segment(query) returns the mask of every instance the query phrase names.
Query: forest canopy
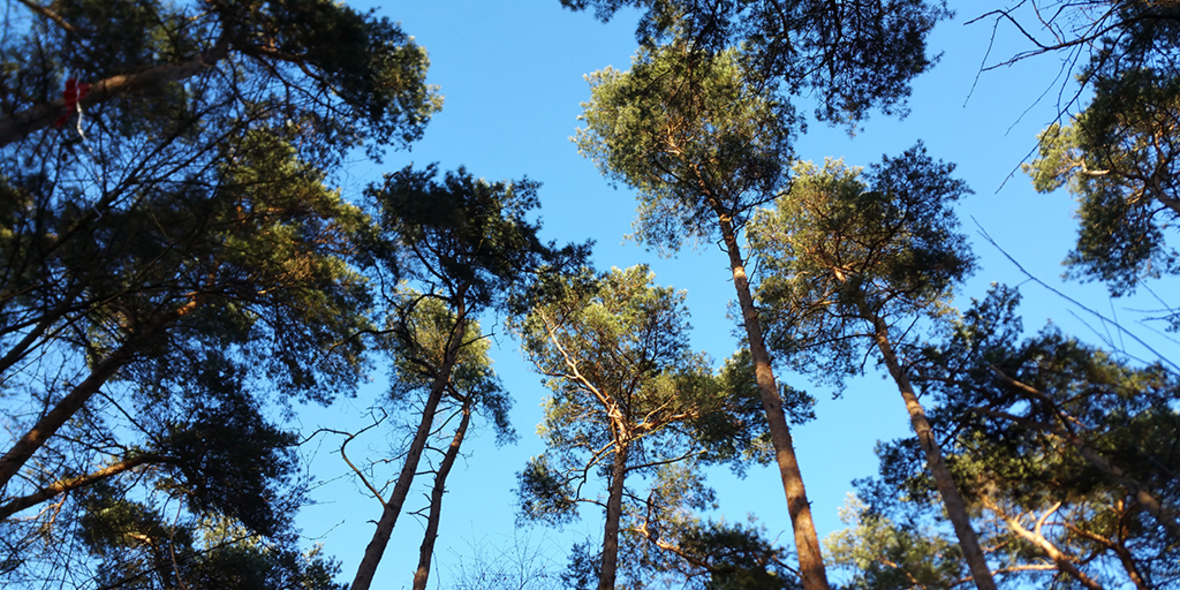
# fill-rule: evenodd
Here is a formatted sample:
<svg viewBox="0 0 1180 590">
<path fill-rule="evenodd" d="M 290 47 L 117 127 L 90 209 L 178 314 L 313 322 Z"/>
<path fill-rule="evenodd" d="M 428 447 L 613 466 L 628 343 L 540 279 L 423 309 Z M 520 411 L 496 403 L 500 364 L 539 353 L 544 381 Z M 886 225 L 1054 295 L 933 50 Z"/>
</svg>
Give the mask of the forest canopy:
<svg viewBox="0 0 1180 590">
<path fill-rule="evenodd" d="M 1180 584 L 1180 367 L 1177 357 L 1176 140 L 1180 3 L 1150 0 L 1024 1 L 954 8 L 939 0 L 552 0 L 527 6 L 445 2 L 387 6 L 360 0 L 5 0 L 0 73 L 0 586 L 18 588 L 120 589 L 557 588 L 610 590 L 1123 588 L 1166 589 Z"/>
</svg>

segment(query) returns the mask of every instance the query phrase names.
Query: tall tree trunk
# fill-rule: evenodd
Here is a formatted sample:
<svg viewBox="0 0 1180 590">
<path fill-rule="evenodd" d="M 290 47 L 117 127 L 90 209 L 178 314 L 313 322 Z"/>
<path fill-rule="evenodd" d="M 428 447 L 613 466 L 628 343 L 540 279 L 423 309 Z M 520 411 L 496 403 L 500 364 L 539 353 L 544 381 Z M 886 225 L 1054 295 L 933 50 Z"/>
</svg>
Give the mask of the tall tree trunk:
<svg viewBox="0 0 1180 590">
<path fill-rule="evenodd" d="M 457 358 L 458 350 L 462 344 L 466 326 L 464 315 L 460 310 L 450 338 L 447 352 L 430 389 L 420 422 L 389 500 L 384 502 L 384 507 L 372 539 L 368 545 L 350 590 L 367 590 L 370 586 L 412 484 L 420 459 L 433 426 L 433 421 Z"/>
<path fill-rule="evenodd" d="M 799 570 L 804 590 L 828 590 L 829 586 L 819 542 L 789 429 L 763 337 L 761 325 L 754 305 L 744 264 L 730 217 L 722 212 L 719 216 L 723 239 L 728 252 L 732 274 L 754 364 L 756 380 L 769 427 L 793 528 L 794 538 L 799 560 Z"/>
<path fill-rule="evenodd" d="M 996 586 L 975 532 L 972 528 L 965 504 L 946 463 L 944 457 L 907 374 L 901 367 L 888 335 L 888 327 L 880 317 L 873 313 L 862 302 L 861 313 L 873 324 L 875 342 L 902 396 L 920 445 L 926 456 L 928 466 L 933 476 L 969 567 L 976 587 L 980 590 L 996 590 Z"/>
<path fill-rule="evenodd" d="M 606 520 L 604 528 L 604 536 L 600 576 L 598 590 L 614 590 L 616 581 L 620 526 L 622 510 L 622 499 L 626 472 L 627 448 L 627 442 L 616 443 L 611 474 L 611 479 L 606 509 Z"/>
<path fill-rule="evenodd" d="M 457 457 L 471 418 L 473 399 L 469 396 L 463 403 L 460 422 L 436 474 L 432 492 L 427 525 L 421 546 L 418 567 L 414 575 L 413 590 L 426 590 L 440 518 L 442 502 L 447 478 Z"/>
<path fill-rule="evenodd" d="M 1173 539 L 1180 540 L 1180 524 L 1175 517 L 1176 511 L 1165 505 L 1148 489 L 1098 452 L 1071 428 L 1071 419 L 1056 404 L 1050 397 L 1034 387 L 1012 378 L 995 366 L 991 366 L 992 371 L 1002 382 L 1035 399 L 1052 415 L 1056 416 L 1062 426 L 1054 426 L 1049 424 L 1033 423 L 1039 428 L 1066 440 L 1070 444 L 1092 465 L 1127 489 L 1135 498 L 1157 521 Z M 1019 422 L 1031 423 L 1013 416 L 1004 416 Z"/>
</svg>

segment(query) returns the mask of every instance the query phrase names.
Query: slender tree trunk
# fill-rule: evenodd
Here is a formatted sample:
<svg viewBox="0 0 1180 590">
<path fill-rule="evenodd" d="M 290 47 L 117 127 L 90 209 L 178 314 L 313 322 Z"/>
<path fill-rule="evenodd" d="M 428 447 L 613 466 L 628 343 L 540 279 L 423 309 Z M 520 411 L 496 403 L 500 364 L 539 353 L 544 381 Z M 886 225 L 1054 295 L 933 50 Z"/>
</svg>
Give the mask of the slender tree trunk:
<svg viewBox="0 0 1180 590">
<path fill-rule="evenodd" d="M 914 391 L 907 373 L 902 369 L 890 342 L 887 327 L 883 320 L 861 305 L 864 317 L 873 323 L 875 342 L 902 396 L 911 419 L 912 426 L 917 436 L 958 539 L 976 586 L 980 590 L 996 590 L 996 586 L 976 534 L 971 525 L 965 503 L 951 474 L 924 411 Z"/>
<path fill-rule="evenodd" d="M 437 472 L 431 494 L 431 501 L 427 525 L 421 546 L 418 567 L 414 575 L 413 590 L 426 590 L 440 518 L 442 502 L 447 478 L 457 457 L 471 418 L 472 399 L 468 397 L 462 404 L 461 419 Z"/>
<path fill-rule="evenodd" d="M 756 380 L 767 419 L 792 523 L 795 542 L 799 560 L 799 570 L 804 590 L 828 590 L 829 586 L 819 542 L 789 429 L 763 337 L 761 325 L 754 305 L 744 264 L 734 231 L 731 218 L 725 214 L 720 214 L 720 226 L 729 257 L 732 274 L 754 364 Z"/>
<path fill-rule="evenodd" d="M 1110 544 L 1128 575 L 1138 590 L 1151 590 L 1146 583 L 1133 556 L 1126 546 L 1130 525 L 1129 520 L 1133 519 L 1133 513 L 1125 502 L 1119 500 L 1120 516 L 1118 524 L 1117 542 Z"/>
<path fill-rule="evenodd" d="M 616 444 L 611 474 L 611 478 L 607 503 L 600 577 L 598 590 L 614 590 L 617 574 L 617 567 L 621 516 L 622 512 L 622 499 L 626 472 L 627 446 L 625 442 Z"/>
<path fill-rule="evenodd" d="M 0 507 L 0 522 L 16 513 L 45 501 L 63 493 L 89 486 L 108 478 L 133 469 L 144 464 L 173 462 L 171 458 L 150 454 L 135 456 L 113 464 L 92 473 L 57 481 L 31 494 L 13 499 Z"/>
<path fill-rule="evenodd" d="M 457 319 L 443 364 L 433 382 L 424 407 L 421 419 L 390 498 L 386 501 L 374 535 L 367 547 L 350 590 L 367 590 L 371 585 L 377 567 L 381 560 L 411 486 L 433 425 L 434 418 L 456 361 L 458 351 L 465 333 L 466 322 L 462 311 L 456 314 Z"/>
</svg>

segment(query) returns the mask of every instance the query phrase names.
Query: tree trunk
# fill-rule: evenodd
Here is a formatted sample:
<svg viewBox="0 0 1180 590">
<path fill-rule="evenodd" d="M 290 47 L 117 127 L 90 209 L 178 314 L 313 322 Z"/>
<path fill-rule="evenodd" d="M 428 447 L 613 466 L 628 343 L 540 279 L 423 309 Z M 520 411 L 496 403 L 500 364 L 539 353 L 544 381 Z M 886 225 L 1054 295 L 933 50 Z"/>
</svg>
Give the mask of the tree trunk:
<svg viewBox="0 0 1180 590">
<path fill-rule="evenodd" d="M 799 570 L 804 590 L 828 590 L 829 586 L 821 551 L 789 429 L 771 366 L 769 354 L 764 343 L 760 321 L 754 306 L 747 276 L 730 217 L 723 213 L 719 215 L 723 239 L 728 252 L 731 268 L 754 365 L 757 384 L 768 423 L 790 515 L 799 562 Z"/>
<path fill-rule="evenodd" d="M 350 590 L 367 590 L 371 585 L 376 569 L 380 562 L 413 481 L 420 459 L 433 426 L 433 421 L 456 360 L 458 351 L 462 344 L 466 325 L 463 312 L 456 313 L 457 318 L 443 363 L 431 386 L 421 419 L 390 498 L 386 501 L 374 535 L 367 547 Z"/>
<path fill-rule="evenodd" d="M 606 510 L 606 516 L 600 576 L 598 590 L 614 590 L 616 581 L 620 526 L 622 510 L 622 500 L 626 471 L 627 447 L 625 442 L 616 444 L 611 474 L 611 478 Z"/>
<path fill-rule="evenodd" d="M 133 469 L 141 465 L 152 463 L 156 464 L 173 462 L 172 458 L 151 454 L 144 454 L 125 459 L 89 474 L 78 476 L 57 481 L 31 494 L 13 499 L 0 507 L 0 522 L 15 514 L 64 493 L 89 486 L 108 478 Z"/>
<path fill-rule="evenodd" d="M 452 440 L 439 467 L 431 494 L 431 501 L 427 525 L 421 546 L 418 567 L 415 573 L 413 583 L 413 590 L 425 590 L 428 580 L 434 547 L 437 535 L 446 480 L 459 453 L 460 448 L 470 421 L 472 400 L 469 396 L 463 403 L 461 420 L 455 432 Z"/>
<path fill-rule="evenodd" d="M 920 445 L 926 456 L 927 462 L 964 554 L 976 586 L 980 590 L 996 590 L 996 586 L 975 532 L 972 528 L 965 504 L 960 494 L 931 428 L 906 372 L 902 369 L 890 342 L 887 327 L 882 319 L 870 311 L 862 303 L 861 312 L 873 325 L 875 342 L 902 396 Z"/>
</svg>

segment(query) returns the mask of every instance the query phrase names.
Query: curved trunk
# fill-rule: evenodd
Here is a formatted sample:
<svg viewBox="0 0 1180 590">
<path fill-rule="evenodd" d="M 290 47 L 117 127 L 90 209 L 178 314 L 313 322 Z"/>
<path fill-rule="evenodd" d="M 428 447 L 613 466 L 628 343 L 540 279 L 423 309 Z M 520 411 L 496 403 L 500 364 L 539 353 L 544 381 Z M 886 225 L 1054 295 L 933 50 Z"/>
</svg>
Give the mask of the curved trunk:
<svg viewBox="0 0 1180 590">
<path fill-rule="evenodd" d="M 456 360 L 465 330 L 466 323 L 461 310 L 451 335 L 447 353 L 429 392 L 422 416 L 389 500 L 384 502 L 384 507 L 372 539 L 368 545 L 350 590 L 367 590 L 371 585 L 377 567 L 381 560 L 410 489 L 421 457 L 433 426 L 433 421 Z"/>
<path fill-rule="evenodd" d="M 926 456 L 928 466 L 933 476 L 971 572 L 973 581 L 979 590 L 996 590 L 996 586 L 975 532 L 971 526 L 966 507 L 955 482 L 946 464 L 944 457 L 907 374 L 902 368 L 889 340 L 887 327 L 882 319 L 861 306 L 864 317 L 873 323 L 875 342 L 902 396 L 914 430 L 917 435 L 920 445 Z"/>
<path fill-rule="evenodd" d="M 623 491 L 626 471 L 627 448 L 625 443 L 616 445 L 611 474 L 611 479 L 606 509 L 606 516 L 600 577 L 598 590 L 614 590 L 616 578 Z"/>
<path fill-rule="evenodd" d="M 799 559 L 799 572 L 805 590 L 829 590 L 825 566 L 795 452 L 792 439 L 763 338 L 761 326 L 753 301 L 744 265 L 731 220 L 726 214 L 720 214 L 720 226 L 730 261 L 730 265 L 754 365 L 757 384 L 768 423 L 792 523 L 795 543 Z"/>
<path fill-rule="evenodd" d="M 446 480 L 457 457 L 471 418 L 471 407 L 472 401 L 469 396 L 464 402 L 461 412 L 462 417 L 437 472 L 431 494 L 431 500 L 427 525 L 421 546 L 418 567 L 415 573 L 413 583 L 413 590 L 425 590 L 428 580 L 434 547 L 437 535 Z"/>
</svg>

